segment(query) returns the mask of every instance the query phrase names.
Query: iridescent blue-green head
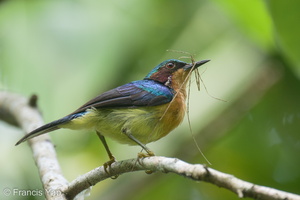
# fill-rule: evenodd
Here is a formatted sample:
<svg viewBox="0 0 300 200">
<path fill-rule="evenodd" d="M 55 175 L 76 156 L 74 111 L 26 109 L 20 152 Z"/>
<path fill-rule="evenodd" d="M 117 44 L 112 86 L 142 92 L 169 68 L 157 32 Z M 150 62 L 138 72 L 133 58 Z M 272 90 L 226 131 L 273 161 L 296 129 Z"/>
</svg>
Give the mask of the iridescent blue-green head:
<svg viewBox="0 0 300 200">
<path fill-rule="evenodd" d="M 176 85 L 184 83 L 185 80 L 191 70 L 193 70 L 206 63 L 210 61 L 208 60 L 204 60 L 193 63 L 188 63 L 178 60 L 174 59 L 170 59 L 165 61 L 164 61 L 154 68 L 145 78 L 145 79 L 149 79 L 154 80 L 163 84 L 170 87 L 174 87 Z"/>
</svg>

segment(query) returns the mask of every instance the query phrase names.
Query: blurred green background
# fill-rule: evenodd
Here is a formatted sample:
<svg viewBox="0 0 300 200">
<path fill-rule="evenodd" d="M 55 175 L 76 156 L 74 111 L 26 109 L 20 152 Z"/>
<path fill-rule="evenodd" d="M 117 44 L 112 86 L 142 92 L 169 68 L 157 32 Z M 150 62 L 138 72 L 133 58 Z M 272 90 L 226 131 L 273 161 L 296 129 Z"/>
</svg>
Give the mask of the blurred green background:
<svg viewBox="0 0 300 200">
<path fill-rule="evenodd" d="M 166 137 L 148 146 L 158 155 L 176 157 L 190 163 L 207 163 L 196 148 L 193 136 L 212 165 L 213 168 L 254 183 L 300 194 L 300 25 L 300 0 L 250 0 L 192 0 L 188 1 L 172 0 L 162 0 L 144 1 L 133 0 L 121 1 L 78 0 L 28 1 L 0 1 L 0 89 L 21 94 L 28 97 L 32 94 L 37 94 L 39 98 L 39 106 L 47 123 L 71 112 L 91 98 L 107 90 L 134 80 L 142 79 L 152 68 L 165 59 L 178 58 L 188 55 L 165 51 L 171 49 L 190 52 L 195 55 L 195 60 L 212 59 L 200 71 L 208 92 L 205 91 L 203 84 L 199 93 L 193 78 L 189 105 L 193 137 L 190 133 L 187 120 L 178 128 Z M 143 172 L 124 174 L 115 180 L 106 180 L 93 187 L 89 199 L 210 199 L 238 199 L 236 195 L 226 190 L 207 183 L 192 181 L 173 174 L 164 174 L 158 173 L 147 175 Z M 0 199 L 43 199 L 43 197 L 3 195 L 4 188 L 30 189 L 34 190 L 42 188 L 30 149 L 25 143 L 15 148 L 14 143 L 25 133 L 16 128 L 0 121 Z M 56 147 L 58 158 L 65 177 L 70 181 L 107 161 L 107 156 L 95 133 L 61 130 L 50 134 Z M 136 157 L 139 147 L 131 147 L 108 140 L 111 149 L 118 160 Z M 228 100 L 224 103 L 210 96 Z M 183 59 L 189 63 L 191 59 Z"/>
</svg>

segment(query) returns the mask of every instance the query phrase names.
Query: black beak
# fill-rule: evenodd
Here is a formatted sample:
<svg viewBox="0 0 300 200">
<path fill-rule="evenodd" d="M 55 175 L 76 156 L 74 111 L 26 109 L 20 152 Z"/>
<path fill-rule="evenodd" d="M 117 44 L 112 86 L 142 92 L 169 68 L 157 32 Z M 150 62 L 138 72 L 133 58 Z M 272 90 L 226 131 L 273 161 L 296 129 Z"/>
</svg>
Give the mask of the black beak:
<svg viewBox="0 0 300 200">
<path fill-rule="evenodd" d="M 192 68 L 194 65 L 194 69 L 193 70 L 206 63 L 210 61 L 211 60 L 201 60 L 203 61 L 199 61 L 195 63 L 190 63 L 184 66 L 183 68 L 184 70 L 188 70 Z"/>
</svg>

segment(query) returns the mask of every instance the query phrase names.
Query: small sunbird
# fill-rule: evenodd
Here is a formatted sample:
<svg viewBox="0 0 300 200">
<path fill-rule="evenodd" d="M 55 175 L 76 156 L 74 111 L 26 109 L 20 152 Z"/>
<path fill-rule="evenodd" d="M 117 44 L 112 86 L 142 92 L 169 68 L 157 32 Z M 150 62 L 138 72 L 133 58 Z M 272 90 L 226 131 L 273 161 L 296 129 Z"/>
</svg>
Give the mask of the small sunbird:
<svg viewBox="0 0 300 200">
<path fill-rule="evenodd" d="M 208 62 L 210 60 L 205 60 L 189 63 L 174 59 L 169 59 L 159 64 L 142 80 L 134 81 L 108 91 L 92 99 L 70 114 L 62 118 L 44 125 L 27 134 L 18 141 L 16 145 L 34 137 L 62 128 L 66 128 L 76 130 L 86 129 L 95 131 L 103 144 L 110 159 L 106 164 L 112 164 L 115 160 L 106 143 L 105 136 L 122 143 L 133 145 L 140 145 L 148 154 L 144 156 L 153 156 L 154 154 L 146 145 L 146 144 L 160 139 L 165 136 L 178 126 L 182 121 L 184 117 L 186 109 L 186 85 L 193 70 Z"/>
</svg>

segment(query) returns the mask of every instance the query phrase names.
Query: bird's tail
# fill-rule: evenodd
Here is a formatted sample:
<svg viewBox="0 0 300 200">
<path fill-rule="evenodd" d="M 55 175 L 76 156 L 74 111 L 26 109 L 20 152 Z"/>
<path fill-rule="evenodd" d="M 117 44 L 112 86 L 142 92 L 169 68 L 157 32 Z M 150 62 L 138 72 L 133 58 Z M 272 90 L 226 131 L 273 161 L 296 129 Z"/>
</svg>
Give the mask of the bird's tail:
<svg viewBox="0 0 300 200">
<path fill-rule="evenodd" d="M 27 134 L 23 137 L 15 144 L 16 146 L 25 141 L 34 137 L 50 132 L 61 128 L 58 126 L 66 123 L 75 118 L 74 117 L 73 115 L 68 115 L 70 116 L 67 116 L 58 120 L 53 121 L 38 128 Z"/>
</svg>

